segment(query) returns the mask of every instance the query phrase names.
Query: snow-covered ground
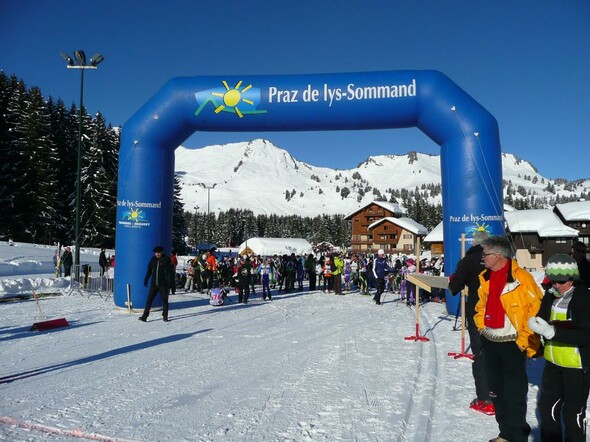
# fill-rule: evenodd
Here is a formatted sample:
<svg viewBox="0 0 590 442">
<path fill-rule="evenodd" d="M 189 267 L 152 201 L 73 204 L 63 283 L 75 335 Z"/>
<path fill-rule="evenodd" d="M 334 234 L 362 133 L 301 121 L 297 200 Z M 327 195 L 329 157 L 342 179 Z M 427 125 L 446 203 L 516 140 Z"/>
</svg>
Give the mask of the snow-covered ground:
<svg viewBox="0 0 590 442">
<path fill-rule="evenodd" d="M 115 307 L 112 299 L 66 290 L 58 284 L 53 290 L 50 275 L 38 276 L 5 270 L 20 255 L 41 263 L 53 256 L 53 249 L 33 246 L 10 247 L 0 242 L 0 296 L 26 293 L 26 283 L 57 294 L 41 297 L 38 306 L 33 298 L 1 303 L 0 344 L 0 440 L 17 441 L 129 440 L 143 441 L 483 441 L 498 435 L 495 419 L 468 409 L 468 404 L 475 396 L 470 361 L 465 358 L 453 359 L 447 353 L 461 351 L 461 332 L 452 330 L 456 319 L 446 314 L 444 304 L 428 303 L 420 309 L 420 335 L 430 339 L 426 342 L 403 339 L 415 335 L 415 310 L 400 303 L 395 295 L 387 294 L 383 306 L 376 306 L 371 299 L 354 292 L 342 296 L 313 292 L 275 294 L 272 303 L 255 298 L 247 306 L 234 303 L 219 307 L 210 306 L 207 296 L 193 292 L 171 296 L 170 323 L 163 323 L 160 312 L 153 312 L 146 324 L 138 321 L 137 316 Z M 529 361 L 530 378 L 528 420 L 534 430 L 529 440 L 538 440 L 538 424 L 535 407 L 543 361 Z M 47 319 L 66 318 L 70 326 L 43 332 L 29 331 L 31 325 L 41 319 L 41 311 Z M 98 252 L 83 254 L 95 264 Z"/>
</svg>

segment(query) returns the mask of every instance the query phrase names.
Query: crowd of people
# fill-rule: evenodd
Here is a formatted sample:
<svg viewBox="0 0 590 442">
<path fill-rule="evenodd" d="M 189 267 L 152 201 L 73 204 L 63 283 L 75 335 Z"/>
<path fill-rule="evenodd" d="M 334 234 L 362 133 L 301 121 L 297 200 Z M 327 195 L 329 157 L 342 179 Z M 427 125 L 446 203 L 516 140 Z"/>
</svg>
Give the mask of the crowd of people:
<svg viewBox="0 0 590 442">
<path fill-rule="evenodd" d="M 203 293 L 217 285 L 234 289 L 239 295 L 239 301 L 247 301 L 250 295 L 256 295 L 258 290 L 264 300 L 272 300 L 272 292 L 285 293 L 304 290 L 304 280 L 309 291 L 319 291 L 329 294 L 341 295 L 346 292 L 357 291 L 364 295 L 374 292 L 375 304 L 381 304 L 381 294 L 388 292 L 397 293 L 409 305 L 415 303 L 415 286 L 406 282 L 407 275 L 418 270 L 414 259 L 404 255 L 387 255 L 380 249 L 376 255 L 361 253 L 348 253 L 310 254 L 306 256 L 291 254 L 267 256 L 250 255 L 244 256 L 223 256 L 216 258 L 214 249 L 186 260 L 183 271 L 177 269 L 175 287 Z M 429 274 L 440 275 L 443 269 L 443 258 L 433 258 L 421 260 L 420 271 Z M 434 301 L 444 301 L 444 294 L 435 294 Z"/>
</svg>

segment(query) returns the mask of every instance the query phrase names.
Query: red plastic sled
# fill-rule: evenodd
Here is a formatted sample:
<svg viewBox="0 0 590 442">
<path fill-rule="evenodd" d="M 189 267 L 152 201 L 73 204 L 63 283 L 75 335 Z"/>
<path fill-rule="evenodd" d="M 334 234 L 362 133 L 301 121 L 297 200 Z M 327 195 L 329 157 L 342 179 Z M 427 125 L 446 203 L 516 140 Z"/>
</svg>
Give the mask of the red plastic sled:
<svg viewBox="0 0 590 442">
<path fill-rule="evenodd" d="M 38 322 L 33 324 L 30 330 L 31 331 L 35 330 L 40 331 L 69 326 L 69 324 L 65 318 L 56 318 L 58 319 L 49 320 Z"/>
</svg>

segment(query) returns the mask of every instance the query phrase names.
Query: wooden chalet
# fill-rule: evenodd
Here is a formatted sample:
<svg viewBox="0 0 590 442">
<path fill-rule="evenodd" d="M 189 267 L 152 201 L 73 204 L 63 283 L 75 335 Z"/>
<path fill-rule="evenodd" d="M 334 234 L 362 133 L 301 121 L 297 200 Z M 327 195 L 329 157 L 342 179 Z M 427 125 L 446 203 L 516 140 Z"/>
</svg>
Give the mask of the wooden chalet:
<svg viewBox="0 0 590 442">
<path fill-rule="evenodd" d="M 557 204 L 554 208 L 553 211 L 566 226 L 575 229 L 579 232 L 578 240 L 586 244 L 587 250 L 590 250 L 590 201 L 578 201 L 561 204 Z"/>
<path fill-rule="evenodd" d="M 427 228 L 411 219 L 407 217 L 396 218 L 394 217 L 385 217 L 369 225 L 368 230 L 372 232 L 373 242 L 373 250 L 383 249 L 387 254 L 398 253 L 409 255 L 419 255 L 416 249 L 417 237 L 425 237 L 428 233 Z"/>
<path fill-rule="evenodd" d="M 506 224 L 507 235 L 516 247 L 516 258 L 521 266 L 530 270 L 542 270 L 550 257 L 557 253 L 570 253 L 571 246 L 578 237 L 578 231 L 565 225 L 551 209 L 532 209 L 530 210 L 522 210 L 508 211 L 504 213 Z"/>
<path fill-rule="evenodd" d="M 380 247 L 387 251 L 397 248 L 401 231 L 388 231 L 384 228 L 376 232 L 369 229 L 370 225 L 384 218 L 399 218 L 407 215 L 407 209 L 397 204 L 383 201 L 374 201 L 349 214 L 345 218 L 349 223 L 351 231 L 351 249 L 353 253 L 362 252 L 366 252 L 375 253 Z M 374 242 L 374 235 L 384 236 L 382 238 L 377 238 Z M 393 230 L 394 226 L 382 226 Z"/>
</svg>

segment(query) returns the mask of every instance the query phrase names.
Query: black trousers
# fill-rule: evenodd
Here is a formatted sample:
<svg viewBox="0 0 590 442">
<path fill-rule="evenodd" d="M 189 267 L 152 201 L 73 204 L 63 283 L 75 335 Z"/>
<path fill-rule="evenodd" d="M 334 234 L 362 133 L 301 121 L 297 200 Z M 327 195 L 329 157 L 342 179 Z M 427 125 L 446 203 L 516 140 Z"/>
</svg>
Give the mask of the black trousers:
<svg viewBox="0 0 590 442">
<path fill-rule="evenodd" d="M 485 401 L 490 400 L 489 392 L 490 390 L 487 378 L 486 370 L 483 353 L 482 351 L 481 336 L 473 319 L 473 314 L 466 310 L 467 318 L 467 330 L 469 335 L 471 351 L 472 351 L 474 358 L 472 365 L 472 374 L 474 379 L 476 395 L 478 399 Z"/>
<path fill-rule="evenodd" d="M 377 291 L 374 297 L 375 301 L 379 303 L 381 302 L 381 296 L 384 290 L 385 286 L 385 279 L 380 277 L 379 276 L 376 280 L 377 287 Z"/>
<path fill-rule="evenodd" d="M 153 301 L 159 292 L 163 302 L 163 306 L 162 317 L 167 320 L 168 316 L 168 312 L 169 308 L 168 299 L 168 290 L 166 286 L 161 286 L 151 285 L 145 307 L 142 317 L 147 318 L 149 314 Z"/>
<path fill-rule="evenodd" d="M 250 286 L 249 282 L 245 281 L 247 282 L 239 282 L 238 285 L 238 302 L 242 302 L 247 303 L 249 298 L 250 292 Z"/>
<path fill-rule="evenodd" d="M 490 396 L 495 408 L 495 416 L 500 430 L 499 436 L 511 442 L 526 442 L 531 429 L 526 420 L 528 384 L 528 377 L 526 371 L 526 365 L 527 357 L 525 352 L 521 351 L 515 342 L 493 342 L 482 336 L 482 348 L 490 391 Z"/>
<path fill-rule="evenodd" d="M 336 275 L 332 275 L 333 281 L 333 286 L 335 294 L 340 295 L 342 292 L 342 275 L 340 274 L 334 274 Z"/>
<path fill-rule="evenodd" d="M 562 416 L 565 427 L 565 440 L 575 442 L 586 442 L 585 422 L 586 408 L 590 385 L 590 374 L 581 369 L 559 367 L 551 362 L 547 362 L 542 375 L 541 390 L 539 405 L 541 421 L 541 440 L 545 442 L 562 441 Z"/>
<path fill-rule="evenodd" d="M 313 272 L 308 273 L 309 277 L 309 290 L 311 291 L 315 291 L 316 289 L 316 277 L 315 270 L 311 271 Z"/>
</svg>

